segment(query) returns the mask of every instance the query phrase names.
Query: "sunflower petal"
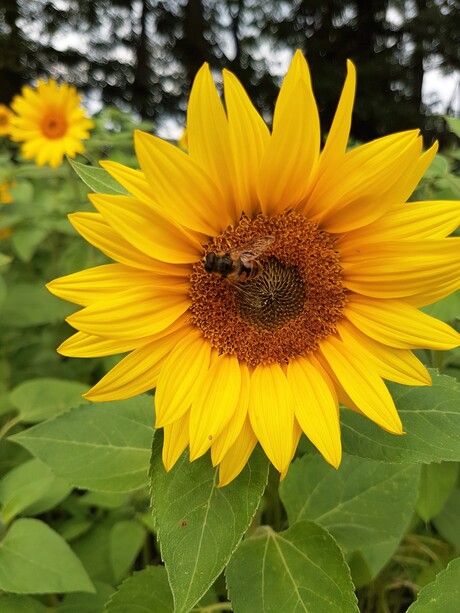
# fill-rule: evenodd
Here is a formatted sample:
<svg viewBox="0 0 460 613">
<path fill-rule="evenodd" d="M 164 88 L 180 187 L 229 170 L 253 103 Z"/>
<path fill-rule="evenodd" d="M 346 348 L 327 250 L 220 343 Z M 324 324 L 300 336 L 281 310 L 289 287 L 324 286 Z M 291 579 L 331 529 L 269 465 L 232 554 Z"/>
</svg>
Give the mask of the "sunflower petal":
<svg viewBox="0 0 460 613">
<path fill-rule="evenodd" d="M 294 413 L 294 404 L 290 387 L 285 374 L 278 363 L 267 365 L 257 365 L 251 377 L 251 388 L 249 410 L 249 414 L 252 427 L 267 456 L 280 473 L 286 469 L 290 462 L 293 443 Z"/>
<path fill-rule="evenodd" d="M 204 64 L 197 74 L 192 86 L 187 113 L 187 134 L 189 155 L 214 181 L 219 188 L 222 195 L 220 201 L 221 206 L 232 214 L 236 214 L 235 197 L 235 174 L 230 143 L 228 122 L 223 106 L 216 89 L 208 64 Z"/>
<path fill-rule="evenodd" d="M 96 336 L 82 332 L 77 332 L 67 339 L 58 347 L 57 352 L 61 355 L 68 357 L 78 357 L 82 358 L 97 357 L 121 354 L 135 349 L 145 343 L 145 339 L 113 339 Z"/>
<path fill-rule="evenodd" d="M 188 309 L 190 302 L 190 298 L 182 293 L 163 293 L 161 288 L 139 287 L 132 290 L 121 292 L 115 296 L 91 305 L 69 316 L 66 321 L 75 329 L 98 336 L 125 339 L 146 337 L 161 331 L 170 325 Z"/>
<path fill-rule="evenodd" d="M 294 400 L 296 418 L 303 431 L 328 462 L 337 468 L 341 460 L 341 444 L 337 402 L 331 393 L 330 389 L 320 372 L 316 369 L 308 358 L 299 357 L 289 363 L 287 370 L 287 378 L 291 388 Z"/>
<path fill-rule="evenodd" d="M 187 446 L 188 442 L 189 422 L 189 413 L 185 412 L 179 419 L 172 423 L 164 426 L 164 440 L 162 452 L 162 460 L 166 471 L 169 472 L 173 467 Z"/>
<path fill-rule="evenodd" d="M 235 171 L 236 189 L 239 205 L 235 214 L 238 219 L 243 211 L 250 217 L 259 212 L 256 179 L 263 155 L 270 138 L 269 131 L 265 123 L 250 101 L 244 89 L 236 77 L 228 71 L 224 70 L 223 72 L 226 108 L 227 108 L 230 144 Z"/>
<path fill-rule="evenodd" d="M 318 173 L 320 174 L 324 168 L 333 167 L 337 167 L 341 158 L 345 154 L 350 131 L 352 114 L 354 100 L 356 87 L 356 70 L 353 63 L 347 59 L 347 75 L 338 106 L 323 150 L 320 157 L 319 169 Z"/>
<path fill-rule="evenodd" d="M 200 387 L 190 409 L 190 457 L 192 461 L 204 454 L 210 447 L 234 414 L 239 399 L 241 382 L 241 372 L 239 361 L 236 357 L 226 354 L 217 357 L 210 367 L 206 378 Z"/>
<path fill-rule="evenodd" d="M 406 385 L 419 386 L 431 385 L 431 378 L 425 367 L 415 356 L 409 349 L 400 349 L 381 344 L 362 333 L 349 322 L 345 320 L 341 320 L 337 325 L 337 330 L 345 345 L 353 345 L 357 346 L 362 354 L 365 361 L 370 363 L 375 368 L 379 375 L 385 379 Z"/>
<path fill-rule="evenodd" d="M 207 376 L 210 364 L 211 350 L 210 344 L 199 332 L 192 331 L 173 349 L 166 359 L 159 376 L 157 385 L 155 402 L 156 408 L 156 427 L 162 427 L 179 419 L 183 413 L 189 409 L 195 397 L 198 390 Z"/>
<path fill-rule="evenodd" d="M 363 367 L 362 356 L 355 346 L 349 346 L 335 338 L 329 337 L 321 342 L 320 350 L 342 386 L 363 413 L 383 429 L 395 434 L 402 434 L 402 424 L 391 396 L 379 375 L 374 370 L 370 364 Z"/>
<path fill-rule="evenodd" d="M 296 207 L 306 196 L 310 183 L 310 178 L 317 165 L 319 154 L 320 135 L 318 114 L 316 104 L 311 87 L 304 79 L 298 79 L 289 86 L 286 106 L 280 111 L 260 166 L 258 184 L 258 191 L 261 209 L 264 215 L 280 214 L 286 210 Z"/>
<path fill-rule="evenodd" d="M 352 291 L 376 298 L 400 298 L 432 290 L 433 284 L 444 284 L 456 280 L 460 288 L 460 260 L 458 256 L 460 249 L 460 238 L 448 238 L 439 240 L 421 241 L 389 241 L 381 243 L 364 244 L 359 247 L 357 252 L 340 253 L 340 260 L 343 271 L 344 285 Z"/>
<path fill-rule="evenodd" d="M 92 203 L 110 226 L 134 246 L 144 253 L 152 258 L 175 264 L 184 264 L 196 262 L 202 254 L 202 248 L 196 239 L 178 225 L 164 217 L 158 210 L 131 197 L 125 196 L 90 194 L 89 197 Z"/>
<path fill-rule="evenodd" d="M 155 192 L 156 200 L 169 217 L 179 224 L 210 236 L 215 236 L 224 230 L 233 220 L 233 210 L 225 205 L 225 199 L 221 191 L 213 182 L 197 162 L 179 148 L 152 135 L 135 131 L 135 143 L 136 153 L 144 173 Z"/>
<path fill-rule="evenodd" d="M 403 302 L 392 300 L 382 300 L 351 294 L 344 310 L 344 316 L 362 332 L 381 343 L 393 347 L 405 349 L 424 348 L 438 350 L 444 350 L 454 348 L 460 344 L 460 335 L 448 325 L 430 316 Z"/>
<path fill-rule="evenodd" d="M 241 382 L 239 398 L 234 412 L 227 425 L 223 431 L 212 444 L 211 451 L 212 462 L 214 466 L 220 463 L 227 452 L 237 438 L 242 428 L 247 417 L 248 411 L 250 388 L 250 375 L 249 370 L 245 363 L 241 362 L 239 366 L 241 375 Z"/>
<path fill-rule="evenodd" d="M 221 461 L 219 465 L 219 487 L 225 486 L 238 476 L 245 466 L 251 455 L 257 443 L 257 438 L 252 429 L 248 416 L 238 436 Z"/>
<path fill-rule="evenodd" d="M 155 387 L 160 370 L 166 356 L 171 350 L 186 334 L 186 330 L 182 329 L 174 332 L 158 341 L 148 343 L 134 350 L 109 371 L 100 381 L 87 392 L 84 397 L 97 402 L 102 402 L 128 398 L 141 394 Z"/>
<path fill-rule="evenodd" d="M 151 286 L 156 284 L 159 280 L 157 276 L 150 271 L 140 270 L 121 264 L 107 264 L 77 272 L 54 280 L 46 285 L 47 289 L 56 296 L 73 303 L 83 306 L 87 306 L 105 298 L 109 295 L 141 286 Z M 164 277 L 167 286 L 172 286 L 186 282 L 176 277 L 170 280 Z"/>
</svg>

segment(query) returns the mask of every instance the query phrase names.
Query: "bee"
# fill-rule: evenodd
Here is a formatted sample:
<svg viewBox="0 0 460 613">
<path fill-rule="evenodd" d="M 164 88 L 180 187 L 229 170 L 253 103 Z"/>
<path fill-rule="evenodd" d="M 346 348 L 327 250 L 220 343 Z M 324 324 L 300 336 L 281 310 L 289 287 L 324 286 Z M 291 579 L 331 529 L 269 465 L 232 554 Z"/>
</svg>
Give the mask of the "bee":
<svg viewBox="0 0 460 613">
<path fill-rule="evenodd" d="M 225 252 L 211 252 L 207 254 L 204 260 L 204 267 L 206 272 L 218 275 L 230 282 L 234 284 L 254 279 L 261 275 L 262 269 L 262 265 L 257 259 L 276 239 L 272 236 L 262 236 L 254 239 L 238 249 Z"/>
</svg>

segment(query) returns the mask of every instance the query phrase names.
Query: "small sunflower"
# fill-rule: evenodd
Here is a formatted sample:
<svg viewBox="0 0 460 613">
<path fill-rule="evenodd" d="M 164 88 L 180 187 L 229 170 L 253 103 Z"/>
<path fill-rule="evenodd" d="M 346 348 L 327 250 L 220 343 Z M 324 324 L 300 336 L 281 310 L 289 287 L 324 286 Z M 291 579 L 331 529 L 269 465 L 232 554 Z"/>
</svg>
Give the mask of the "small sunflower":
<svg viewBox="0 0 460 613">
<path fill-rule="evenodd" d="M 101 164 L 131 195 L 91 195 L 96 212 L 71 214 L 72 223 L 83 237 L 115 261 L 52 281 L 48 287 L 54 294 L 84 307 L 67 320 L 78 331 L 58 348 L 64 356 L 91 357 L 127 352 L 126 356 L 85 395 L 96 402 L 123 399 L 156 387 L 156 427 L 164 429 L 163 463 L 169 471 L 188 445 L 191 462 L 211 450 L 212 463 L 219 466 L 220 486 L 238 476 L 258 441 L 277 470 L 285 475 L 303 431 L 330 464 L 337 467 L 342 459 L 338 401 L 369 418 L 389 433 L 402 434 L 402 424 L 383 379 L 409 385 L 430 385 L 429 373 L 411 351 L 415 348 L 448 349 L 458 345 L 460 334 L 417 309 L 454 291 L 460 284 L 459 238 L 446 238 L 460 222 L 458 202 L 406 202 L 435 155 L 436 145 L 423 154 L 419 131 L 397 132 L 346 152 L 355 88 L 355 69 L 351 63 L 327 142 L 320 152 L 320 126 L 307 63 L 298 51 L 279 91 L 271 133 L 233 74 L 224 70 L 225 111 L 207 65 L 200 70 L 192 87 L 187 116 L 188 153 L 152 135 L 136 131 L 135 145 L 141 171 L 111 162 Z"/>
<path fill-rule="evenodd" d="M 0 103 L 0 136 L 5 136 L 9 134 L 11 126 L 11 121 L 13 114 L 11 110 L 6 106 Z"/>
<path fill-rule="evenodd" d="M 57 84 L 53 79 L 47 81 L 39 80 L 36 89 L 26 86 L 22 90 L 22 95 L 15 96 L 11 105 L 16 114 L 12 119 L 11 136 L 12 140 L 22 143 L 21 150 L 25 159 L 35 159 L 37 165 L 42 166 L 48 163 L 54 168 L 58 167 L 62 162 L 64 154 L 72 157 L 84 151 L 82 140 L 89 138 L 89 131 L 93 126 L 93 122 L 85 116 L 85 112 L 80 105 L 80 97 L 74 87 L 66 84 Z"/>
</svg>

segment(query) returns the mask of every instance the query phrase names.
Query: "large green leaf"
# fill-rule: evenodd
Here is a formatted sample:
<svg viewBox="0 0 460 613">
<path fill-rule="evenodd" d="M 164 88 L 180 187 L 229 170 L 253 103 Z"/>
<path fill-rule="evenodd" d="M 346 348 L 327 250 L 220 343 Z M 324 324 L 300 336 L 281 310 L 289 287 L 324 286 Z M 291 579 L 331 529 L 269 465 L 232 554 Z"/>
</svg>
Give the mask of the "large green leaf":
<svg viewBox="0 0 460 613">
<path fill-rule="evenodd" d="M 419 465 L 409 465 L 389 464 L 361 459 L 345 455 L 341 465 L 337 471 L 321 458 L 306 455 L 294 462 L 280 488 L 280 495 L 287 512 L 290 524 L 302 520 L 312 520 L 323 526 L 335 537 L 342 548 L 350 552 L 394 539 L 400 539 L 412 515 L 418 495 Z"/>
<path fill-rule="evenodd" d="M 418 595 L 417 601 L 408 608 L 407 613 L 453 613 L 459 610 L 460 596 L 460 557 L 450 562 L 447 568 L 439 573 L 434 581 L 423 588 Z"/>
<path fill-rule="evenodd" d="M 153 399 L 146 395 L 123 401 L 98 404 L 76 408 L 49 421 L 41 423 L 11 437 L 16 442 L 22 445 L 51 468 L 54 474 L 79 488 L 113 492 L 132 491 L 147 484 L 150 449 L 153 432 Z"/>
<path fill-rule="evenodd" d="M 10 592 L 26 594 L 60 593 L 81 591 L 86 592 L 93 592 L 94 588 L 80 561 L 67 544 L 60 536 L 40 520 L 23 518 L 15 521 L 0 544 L 0 589 Z"/>
<path fill-rule="evenodd" d="M 342 554 L 334 539 L 320 526 L 308 521 L 300 521 L 284 532 L 277 533 L 267 526 L 259 528 L 254 535 L 242 542 L 227 566 L 226 575 L 230 597 L 235 613 L 356 613 L 358 610 L 349 571 Z"/>
<path fill-rule="evenodd" d="M 130 577 L 124 581 L 117 591 L 106 604 L 104 609 L 104 613 L 173 613 L 174 609 L 172 595 L 165 568 L 160 566 L 148 566 L 141 571 L 135 573 Z"/>
<path fill-rule="evenodd" d="M 128 193 L 108 172 L 101 168 L 97 168 L 82 164 L 71 159 L 67 158 L 70 164 L 74 170 L 82 180 L 95 193 L 126 195 Z"/>
<path fill-rule="evenodd" d="M 57 612 L 60 613 L 101 613 L 105 604 L 115 590 L 113 586 L 100 581 L 94 581 L 94 585 L 96 589 L 96 593 L 72 593 L 66 594 L 60 603 Z M 46 613 L 51 613 L 48 609 Z"/>
<path fill-rule="evenodd" d="M 445 463 L 422 465 L 420 488 L 419 497 L 417 503 L 417 512 L 426 523 L 441 510 L 454 489 L 456 483 L 458 472 L 458 464 L 451 462 L 443 462 Z"/>
<path fill-rule="evenodd" d="M 110 536 L 109 551 L 110 563 L 116 584 L 120 583 L 121 580 L 125 578 L 141 549 L 146 537 L 146 530 L 139 522 L 132 520 L 121 520 L 112 527 Z"/>
<path fill-rule="evenodd" d="M 14 388 L 10 394 L 10 402 L 18 411 L 22 421 L 30 423 L 36 423 L 54 416 L 69 409 L 80 405 L 86 402 L 81 396 L 89 389 L 87 385 L 74 381 L 67 381 L 51 378 L 40 378 L 25 381 Z"/>
<path fill-rule="evenodd" d="M 201 598 L 222 571 L 249 525 L 257 509 L 267 481 L 268 464 L 264 454 L 257 448 L 244 469 L 234 481 L 222 488 L 217 487 L 217 469 L 212 468 L 209 454 L 191 463 L 184 452 L 173 469 L 167 474 L 161 460 L 162 437 L 155 436 L 153 448 L 151 472 L 152 503 L 163 560 L 166 566 L 174 599 L 175 613 L 186 613 Z"/>
<path fill-rule="evenodd" d="M 20 328 L 58 322 L 60 322 L 76 309 L 75 305 L 71 305 L 61 300 L 50 294 L 42 284 L 23 283 L 19 283 L 8 288 L 8 292 L 0 310 L 0 325 L 7 327 L 16 327 Z"/>
<path fill-rule="evenodd" d="M 3 613 L 49 613 L 49 611 L 45 605 L 37 600 L 29 596 L 8 594 L 0 594 L 0 611 Z"/>
<path fill-rule="evenodd" d="M 343 449 L 349 454 L 365 458 L 389 462 L 416 462 L 427 463 L 445 461 L 460 461 L 460 385 L 456 380 L 439 374 L 435 371 L 431 371 L 433 382 L 432 387 L 408 387 L 389 383 L 388 385 L 403 423 L 405 434 L 400 436 L 390 434 L 385 432 L 369 420 L 349 410 L 341 411 Z"/>
<path fill-rule="evenodd" d="M 56 479 L 48 466 L 35 458 L 14 468 L 1 479 L 0 484 L 0 493 L 1 515 L 3 523 L 9 523 L 11 519 L 44 496 L 52 486 Z"/>
<path fill-rule="evenodd" d="M 453 491 L 440 513 L 433 518 L 433 522 L 437 530 L 442 537 L 453 544 L 456 548 L 460 550 L 460 488 L 456 487 Z"/>
</svg>

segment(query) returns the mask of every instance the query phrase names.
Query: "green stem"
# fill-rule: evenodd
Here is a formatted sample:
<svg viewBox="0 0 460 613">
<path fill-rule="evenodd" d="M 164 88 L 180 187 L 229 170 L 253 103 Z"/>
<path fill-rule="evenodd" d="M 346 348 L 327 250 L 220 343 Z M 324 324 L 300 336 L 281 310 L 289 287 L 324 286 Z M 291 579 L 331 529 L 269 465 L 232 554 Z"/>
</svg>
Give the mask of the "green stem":
<svg viewBox="0 0 460 613">
<path fill-rule="evenodd" d="M 3 439 L 10 429 L 14 427 L 15 425 L 21 421 L 21 417 L 18 415 L 6 423 L 0 430 L 0 440 Z"/>
</svg>

